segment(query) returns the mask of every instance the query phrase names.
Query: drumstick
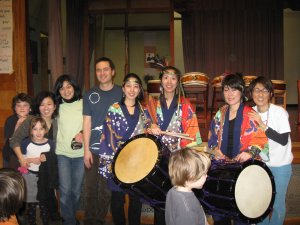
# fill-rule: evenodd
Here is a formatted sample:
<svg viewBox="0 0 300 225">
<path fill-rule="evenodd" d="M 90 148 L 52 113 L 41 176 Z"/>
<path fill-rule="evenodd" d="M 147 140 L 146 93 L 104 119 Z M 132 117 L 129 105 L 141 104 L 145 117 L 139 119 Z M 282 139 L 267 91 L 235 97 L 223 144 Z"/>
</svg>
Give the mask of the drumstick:
<svg viewBox="0 0 300 225">
<path fill-rule="evenodd" d="M 182 135 L 181 133 L 173 133 L 165 131 L 161 131 L 161 135 L 162 134 L 166 135 L 180 138 L 194 141 L 194 138 L 190 137 L 189 137 L 185 134 Z"/>
<path fill-rule="evenodd" d="M 162 134 L 173 134 L 182 136 L 187 137 L 189 137 L 189 134 L 181 133 L 172 132 L 166 131 L 161 131 Z"/>
</svg>

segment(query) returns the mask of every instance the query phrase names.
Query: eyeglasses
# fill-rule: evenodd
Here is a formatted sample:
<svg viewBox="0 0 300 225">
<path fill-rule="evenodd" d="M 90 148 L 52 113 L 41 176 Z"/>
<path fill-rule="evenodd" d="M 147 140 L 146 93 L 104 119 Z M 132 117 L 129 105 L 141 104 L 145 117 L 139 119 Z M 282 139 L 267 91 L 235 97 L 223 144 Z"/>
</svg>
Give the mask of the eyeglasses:
<svg viewBox="0 0 300 225">
<path fill-rule="evenodd" d="M 253 93 L 257 94 L 261 93 L 265 95 L 269 94 L 269 90 L 265 89 L 266 88 L 262 89 L 256 88 L 253 90 Z"/>
</svg>

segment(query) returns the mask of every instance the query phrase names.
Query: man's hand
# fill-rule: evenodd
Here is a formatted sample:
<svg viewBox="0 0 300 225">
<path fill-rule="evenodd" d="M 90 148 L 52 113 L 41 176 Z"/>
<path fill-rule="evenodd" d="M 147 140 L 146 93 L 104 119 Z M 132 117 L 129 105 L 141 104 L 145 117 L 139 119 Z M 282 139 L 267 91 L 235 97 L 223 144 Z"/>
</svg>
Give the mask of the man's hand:
<svg viewBox="0 0 300 225">
<path fill-rule="evenodd" d="M 93 163 L 93 158 L 92 154 L 89 150 L 85 150 L 84 153 L 84 163 L 87 169 L 88 168 L 89 170 L 89 167 L 90 169 Z"/>
</svg>

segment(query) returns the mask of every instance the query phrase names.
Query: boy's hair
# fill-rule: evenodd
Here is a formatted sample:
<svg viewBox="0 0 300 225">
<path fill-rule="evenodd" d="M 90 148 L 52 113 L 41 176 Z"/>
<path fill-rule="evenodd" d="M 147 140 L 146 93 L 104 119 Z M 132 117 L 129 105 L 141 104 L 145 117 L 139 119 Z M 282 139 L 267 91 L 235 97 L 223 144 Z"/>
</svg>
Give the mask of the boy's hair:
<svg viewBox="0 0 300 225">
<path fill-rule="evenodd" d="M 199 179 L 206 174 L 210 166 L 211 162 L 209 158 L 205 153 L 201 152 L 188 148 L 185 148 L 172 153 L 169 162 L 169 173 L 171 181 L 174 186 L 185 186 L 186 182 L 191 181 L 195 181 Z"/>
<path fill-rule="evenodd" d="M 17 95 L 13 97 L 12 102 L 12 108 L 14 112 L 15 113 L 16 113 L 15 108 L 17 103 L 22 102 L 27 102 L 30 106 L 31 109 L 32 105 L 32 98 L 28 95 L 25 93 L 21 93 L 17 94 Z"/>
<path fill-rule="evenodd" d="M 35 117 L 31 119 L 30 126 L 30 134 L 32 134 L 32 130 L 36 125 L 39 121 L 40 123 L 43 129 L 44 127 L 45 131 L 45 134 L 48 133 L 48 128 L 46 123 L 44 119 L 40 117 Z"/>
<path fill-rule="evenodd" d="M 9 168 L 4 168 L 0 169 L 0 222 L 3 222 L 10 219 L 10 216 L 15 215 L 22 206 L 25 196 L 25 183 L 23 178 L 18 172 L 13 169 Z"/>
</svg>

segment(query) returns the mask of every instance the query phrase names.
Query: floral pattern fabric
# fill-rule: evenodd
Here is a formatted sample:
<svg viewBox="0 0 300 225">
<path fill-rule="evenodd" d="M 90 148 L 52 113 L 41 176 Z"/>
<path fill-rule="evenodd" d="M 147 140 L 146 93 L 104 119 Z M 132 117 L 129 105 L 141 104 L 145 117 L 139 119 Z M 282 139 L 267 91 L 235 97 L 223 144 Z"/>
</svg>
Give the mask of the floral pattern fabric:
<svg viewBox="0 0 300 225">
<path fill-rule="evenodd" d="M 191 147 L 202 143 L 202 139 L 201 139 L 199 127 L 196 115 L 191 104 L 188 99 L 181 97 L 179 103 L 178 110 L 175 110 L 166 131 L 170 132 L 181 133 L 189 134 L 190 137 L 194 138 L 194 142 L 189 140 L 171 136 L 167 135 L 163 135 L 161 138 L 162 143 L 166 145 L 170 151 L 174 151 L 180 148 L 186 147 L 187 146 Z M 156 118 L 152 120 L 157 121 L 157 126 L 161 127 L 164 122 L 164 117 L 162 107 L 160 101 L 157 99 L 150 97 L 148 106 L 154 106 L 156 110 Z"/>
<path fill-rule="evenodd" d="M 126 113 L 122 109 L 120 103 L 116 103 L 109 107 L 106 119 L 103 125 L 103 132 L 101 136 L 100 142 L 100 146 L 99 157 L 100 157 L 99 170 L 100 175 L 105 176 L 103 177 L 110 178 L 112 160 L 117 151 L 119 151 L 121 146 L 126 140 L 125 136 L 127 136 L 126 131 L 127 133 L 130 128 L 129 120 L 130 119 L 126 118 Z M 146 129 L 150 126 L 151 122 L 150 117 L 146 109 L 140 110 L 139 106 L 134 106 L 139 108 L 138 119 L 135 127 L 132 133 L 128 135 L 131 138 L 139 134 L 145 133 Z"/>
<path fill-rule="evenodd" d="M 241 118 L 240 124 L 241 122 L 240 134 L 238 135 L 239 139 L 239 152 L 243 151 L 247 151 L 252 153 L 254 152 L 257 157 L 265 161 L 269 161 L 269 150 L 268 139 L 264 131 L 259 127 L 258 127 L 254 121 L 250 120 L 248 114 L 253 108 L 246 106 L 240 106 L 243 107 L 241 111 L 242 113 Z M 217 113 L 211 123 L 209 134 L 208 143 L 208 147 L 212 149 L 217 147 L 219 149 L 226 155 L 226 149 L 221 149 L 225 147 L 222 147 L 222 142 L 226 141 L 227 136 L 224 132 L 224 126 L 226 118 L 226 113 L 228 113 L 228 105 L 224 105 Z"/>
</svg>

